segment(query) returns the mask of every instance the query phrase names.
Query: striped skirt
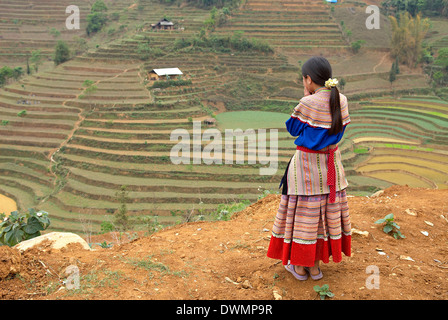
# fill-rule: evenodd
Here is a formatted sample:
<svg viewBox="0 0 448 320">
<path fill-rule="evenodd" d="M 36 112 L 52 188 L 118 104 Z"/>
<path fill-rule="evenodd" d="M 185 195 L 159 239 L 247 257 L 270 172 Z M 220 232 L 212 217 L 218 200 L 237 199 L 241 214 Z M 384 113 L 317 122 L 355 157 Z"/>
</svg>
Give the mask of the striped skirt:
<svg viewBox="0 0 448 320">
<path fill-rule="evenodd" d="M 330 202 L 330 194 L 328 189 L 321 194 L 303 195 L 291 194 L 291 180 L 295 182 L 293 187 L 297 188 L 297 182 L 289 178 L 296 173 L 300 176 L 300 170 L 291 170 L 294 166 L 297 156 L 297 152 L 286 171 L 283 181 L 284 185 L 281 200 L 272 230 L 272 234 L 267 254 L 268 257 L 282 260 L 283 264 L 289 264 L 311 267 L 318 260 L 328 264 L 331 256 L 335 263 L 342 261 L 342 253 L 347 256 L 351 256 L 351 226 L 346 191 L 339 183 L 336 184 L 337 190 Z M 321 174 L 318 184 L 320 189 L 326 185 L 325 175 Z M 335 179 L 346 182 L 343 174 Z M 335 162 L 341 161 L 338 155 Z M 328 159 L 319 159 L 323 162 Z"/>
<path fill-rule="evenodd" d="M 334 263 L 342 261 L 342 252 L 347 256 L 351 256 L 351 227 L 346 194 L 346 190 L 336 192 L 336 199 L 335 203 L 329 203 L 329 195 L 306 196 L 282 195 L 278 211 L 274 223 L 270 243 L 267 254 L 268 257 L 282 260 L 283 264 L 288 264 L 312 267 L 317 259 L 327 264 L 331 255 Z"/>
</svg>

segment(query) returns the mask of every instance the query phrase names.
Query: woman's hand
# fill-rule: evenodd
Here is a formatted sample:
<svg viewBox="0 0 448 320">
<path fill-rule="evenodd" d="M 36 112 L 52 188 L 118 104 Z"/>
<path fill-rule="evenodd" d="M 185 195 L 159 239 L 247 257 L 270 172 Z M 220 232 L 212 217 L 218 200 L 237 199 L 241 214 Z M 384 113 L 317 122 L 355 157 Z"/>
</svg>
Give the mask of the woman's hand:
<svg viewBox="0 0 448 320">
<path fill-rule="evenodd" d="M 307 96 L 311 95 L 311 94 L 307 88 L 306 87 L 305 85 L 304 90 L 304 96 Z"/>
</svg>

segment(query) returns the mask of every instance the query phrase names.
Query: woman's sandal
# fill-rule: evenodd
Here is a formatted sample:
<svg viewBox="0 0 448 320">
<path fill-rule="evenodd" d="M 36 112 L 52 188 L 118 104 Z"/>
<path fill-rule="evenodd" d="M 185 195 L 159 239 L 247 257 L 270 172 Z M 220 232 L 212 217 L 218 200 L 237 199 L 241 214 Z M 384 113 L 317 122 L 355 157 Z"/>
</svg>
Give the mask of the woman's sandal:
<svg viewBox="0 0 448 320">
<path fill-rule="evenodd" d="M 308 278 L 308 272 L 304 275 L 302 275 L 298 274 L 295 270 L 294 265 L 288 264 L 289 265 L 285 265 L 285 269 L 291 273 L 295 278 L 301 281 L 307 280 Z"/>
<path fill-rule="evenodd" d="M 309 267 L 305 267 L 305 269 L 309 274 L 313 280 L 318 280 L 323 278 L 323 274 L 320 268 L 321 267 L 318 267 L 319 273 L 320 274 L 315 275 L 311 274 L 310 269 L 309 271 Z"/>
</svg>

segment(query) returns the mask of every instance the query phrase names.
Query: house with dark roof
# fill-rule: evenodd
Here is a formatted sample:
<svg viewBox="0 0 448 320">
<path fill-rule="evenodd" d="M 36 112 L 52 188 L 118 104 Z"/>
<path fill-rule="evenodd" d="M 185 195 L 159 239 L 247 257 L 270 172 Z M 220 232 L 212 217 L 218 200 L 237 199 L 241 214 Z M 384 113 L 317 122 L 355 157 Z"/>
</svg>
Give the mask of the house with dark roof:
<svg viewBox="0 0 448 320">
<path fill-rule="evenodd" d="M 154 30 L 173 30 L 174 28 L 174 23 L 170 21 L 165 18 L 159 21 L 159 22 L 155 24 L 151 24 L 151 28 Z"/>
</svg>

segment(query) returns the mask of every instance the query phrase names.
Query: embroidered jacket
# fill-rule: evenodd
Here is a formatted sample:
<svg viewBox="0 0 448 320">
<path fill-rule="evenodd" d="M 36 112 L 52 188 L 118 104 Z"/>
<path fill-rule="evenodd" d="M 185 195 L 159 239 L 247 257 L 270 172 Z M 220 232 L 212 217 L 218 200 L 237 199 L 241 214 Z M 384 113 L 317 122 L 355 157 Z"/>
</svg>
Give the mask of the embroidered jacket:
<svg viewBox="0 0 448 320">
<path fill-rule="evenodd" d="M 305 147 L 309 149 L 319 150 L 333 144 L 337 144 L 341 139 L 345 131 L 346 125 L 350 123 L 350 117 L 348 111 L 348 107 L 347 98 L 341 93 L 340 98 L 343 126 L 343 131 L 335 135 L 329 135 L 327 130 L 331 128 L 332 119 L 329 109 L 330 90 L 323 87 L 315 91 L 313 95 L 306 96 L 301 99 L 299 104 L 295 108 L 290 118 L 286 123 L 286 127 L 289 133 L 293 136 L 299 136 L 295 141 L 296 145 Z"/>
<path fill-rule="evenodd" d="M 293 136 L 298 136 L 294 143 L 299 147 L 292 158 L 286 174 L 287 190 L 287 195 L 306 195 L 306 196 L 332 193 L 329 195 L 334 197 L 334 192 L 345 189 L 348 185 L 342 163 L 341 156 L 339 149 L 336 150 L 331 157 L 324 153 L 316 153 L 311 151 L 316 150 L 320 150 L 336 144 L 340 141 L 345 131 L 346 125 L 350 124 L 350 117 L 348 111 L 348 107 L 347 98 L 341 94 L 340 99 L 343 124 L 343 131 L 334 135 L 329 135 L 328 131 L 331 126 L 332 120 L 329 108 L 330 90 L 324 87 L 317 90 L 313 95 L 307 96 L 301 99 L 299 104 L 295 108 L 290 118 L 286 123 L 287 130 Z M 333 161 L 334 165 L 329 166 L 328 159 Z M 311 149 L 308 153 L 305 149 Z M 332 177 L 330 181 L 327 177 Z"/>
</svg>

